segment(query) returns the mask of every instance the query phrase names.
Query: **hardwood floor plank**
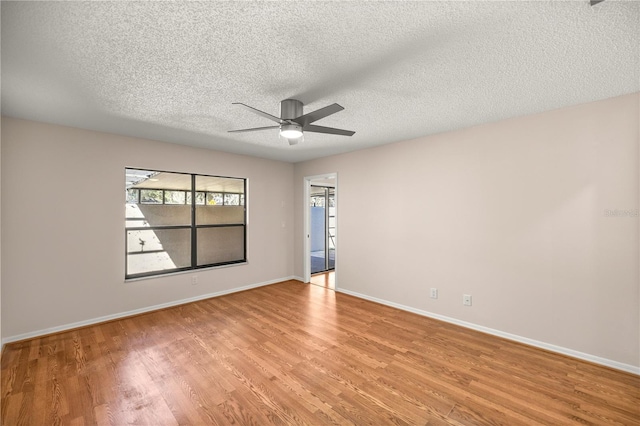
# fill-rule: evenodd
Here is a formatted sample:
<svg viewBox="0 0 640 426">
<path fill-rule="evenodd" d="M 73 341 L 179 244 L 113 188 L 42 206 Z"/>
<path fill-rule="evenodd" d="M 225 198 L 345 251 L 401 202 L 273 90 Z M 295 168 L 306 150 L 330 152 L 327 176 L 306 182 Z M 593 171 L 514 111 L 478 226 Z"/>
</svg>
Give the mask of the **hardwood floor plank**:
<svg viewBox="0 0 640 426">
<path fill-rule="evenodd" d="M 520 416 L 514 417 L 506 410 L 498 409 L 489 405 L 479 404 L 472 400 L 468 400 L 456 405 L 447 418 L 454 420 L 463 425 L 479 425 L 512 426 L 531 426 L 535 425 L 546 426 L 546 425 L 534 421 Z"/>
<path fill-rule="evenodd" d="M 252 398 L 245 398 L 241 392 L 232 392 L 227 400 L 220 404 L 219 410 L 225 419 L 225 422 L 219 424 L 232 424 L 257 426 L 265 424 L 274 423 L 265 414 L 266 410 L 262 407 L 255 405 Z"/>
<path fill-rule="evenodd" d="M 640 407 L 637 402 L 638 400 L 637 391 L 635 397 L 631 393 L 612 392 L 611 387 L 603 388 L 594 383 L 590 383 L 585 385 L 579 385 L 575 387 L 575 392 L 581 396 L 581 399 L 589 403 L 601 406 L 606 406 L 613 410 L 622 412 L 632 416 L 640 416 Z"/>
<path fill-rule="evenodd" d="M 580 404 L 580 399 L 575 397 L 571 389 L 566 387 L 563 389 L 560 382 L 555 389 L 542 386 L 537 386 L 529 380 L 522 379 L 515 376 L 511 376 L 507 374 L 497 373 L 489 369 L 483 374 L 482 382 L 473 382 L 470 387 L 485 388 L 489 388 L 489 392 L 498 392 L 502 395 L 508 395 L 528 407 L 530 407 L 534 410 L 543 408 L 551 411 L 565 418 L 569 418 L 575 413 L 576 407 Z"/>
<path fill-rule="evenodd" d="M 451 398 L 439 393 L 419 380 L 408 378 L 404 371 L 394 369 L 392 364 L 384 370 L 386 371 L 376 380 L 382 385 L 401 395 L 405 398 L 426 407 L 430 417 L 440 417 L 444 418 L 453 408 L 455 404 Z"/>
<path fill-rule="evenodd" d="M 345 400 L 358 409 L 360 415 L 367 414 L 366 420 L 367 424 L 380 425 L 408 425 L 412 424 L 410 418 L 404 413 L 391 407 L 384 401 L 371 394 L 360 387 L 352 387 L 344 390 L 340 395 Z"/>
<path fill-rule="evenodd" d="M 367 381 L 358 387 L 363 394 L 367 395 L 368 399 L 375 401 L 375 404 L 394 414 L 394 416 L 408 424 L 419 424 L 424 423 L 429 414 L 435 414 L 427 406 L 417 399 L 406 396 L 392 388 L 388 387 L 377 381 Z"/>
<path fill-rule="evenodd" d="M 534 406 L 530 403 L 536 400 L 536 393 L 528 393 L 523 395 L 500 389 L 492 385 L 473 381 L 469 387 L 470 392 L 474 394 L 478 397 L 487 399 L 496 404 L 508 407 L 512 411 L 541 424 L 560 424 L 567 421 L 570 416 L 570 410 L 564 410 L 569 407 L 561 407 L 545 404 L 544 403 L 549 401 L 540 401 Z"/>
<path fill-rule="evenodd" d="M 96 425 L 101 426 L 113 426 L 114 424 L 111 418 L 109 411 L 108 404 L 103 404 L 94 407 L 93 410 L 94 417 L 96 420 Z"/>
<path fill-rule="evenodd" d="M 25 417 L 26 411 L 21 414 L 21 409 L 24 405 L 22 404 L 23 394 L 18 392 L 6 395 L 2 398 L 1 411 L 2 425 L 17 424 L 25 424 Z"/>
<path fill-rule="evenodd" d="M 363 300 L 318 286 L 290 281 L 7 345 L 2 352 L 0 386 L 1 425 L 167 425 L 289 424 L 382 425 L 552 425 L 640 425 L 640 376 L 617 371 Z"/>
</svg>

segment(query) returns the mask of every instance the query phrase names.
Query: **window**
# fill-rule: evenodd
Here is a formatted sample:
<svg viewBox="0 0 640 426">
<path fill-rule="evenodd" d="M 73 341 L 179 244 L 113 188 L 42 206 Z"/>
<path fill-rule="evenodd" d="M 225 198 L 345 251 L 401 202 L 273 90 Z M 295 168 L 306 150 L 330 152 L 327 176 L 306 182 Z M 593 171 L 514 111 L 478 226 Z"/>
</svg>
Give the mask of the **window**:
<svg viewBox="0 0 640 426">
<path fill-rule="evenodd" d="M 162 204 L 163 192 L 162 190 L 141 189 L 140 192 L 141 199 L 141 203 L 148 204 Z"/>
<path fill-rule="evenodd" d="M 240 194 L 229 193 L 225 193 L 224 196 L 224 205 L 239 205 L 240 203 Z"/>
<path fill-rule="evenodd" d="M 246 262 L 246 210 L 245 205 L 246 179 L 146 170 L 127 168 L 125 172 L 126 208 L 125 230 L 126 240 L 126 278 L 133 278 L 157 275 L 180 271 Z"/>
<path fill-rule="evenodd" d="M 215 192 L 217 193 L 207 193 L 207 204 L 210 205 L 223 205 L 223 194 L 221 193 Z"/>
<path fill-rule="evenodd" d="M 185 204 L 186 202 L 186 191 L 164 191 L 164 203 L 167 204 Z"/>
</svg>

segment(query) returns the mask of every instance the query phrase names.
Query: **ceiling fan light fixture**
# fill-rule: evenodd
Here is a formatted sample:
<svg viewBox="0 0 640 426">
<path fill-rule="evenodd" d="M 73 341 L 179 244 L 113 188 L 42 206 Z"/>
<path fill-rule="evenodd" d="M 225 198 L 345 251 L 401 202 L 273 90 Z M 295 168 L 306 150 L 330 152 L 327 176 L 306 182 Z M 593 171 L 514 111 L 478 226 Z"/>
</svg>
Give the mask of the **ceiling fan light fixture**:
<svg viewBox="0 0 640 426">
<path fill-rule="evenodd" d="M 280 128 L 280 135 L 287 139 L 295 139 L 300 138 L 303 134 L 302 130 L 302 126 L 295 124 L 282 124 Z"/>
</svg>

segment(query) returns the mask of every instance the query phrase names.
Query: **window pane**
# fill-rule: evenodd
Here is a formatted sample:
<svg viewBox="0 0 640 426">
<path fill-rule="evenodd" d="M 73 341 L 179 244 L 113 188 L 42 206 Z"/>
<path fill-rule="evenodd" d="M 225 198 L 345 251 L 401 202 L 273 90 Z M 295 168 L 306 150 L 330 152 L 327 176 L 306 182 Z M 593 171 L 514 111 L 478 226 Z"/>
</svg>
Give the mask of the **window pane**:
<svg viewBox="0 0 640 426">
<path fill-rule="evenodd" d="M 164 193 L 164 200 L 165 204 L 185 204 L 186 195 L 185 191 L 176 191 L 166 190 Z"/>
<path fill-rule="evenodd" d="M 244 224 L 244 206 L 239 206 L 205 205 L 207 206 L 196 206 L 196 221 L 197 225 L 236 224 Z"/>
<path fill-rule="evenodd" d="M 196 192 L 196 205 L 204 205 L 205 203 L 205 193 L 203 192 Z M 186 202 L 187 204 L 191 204 L 191 191 L 186 192 Z"/>
<path fill-rule="evenodd" d="M 310 199 L 311 207 L 324 207 L 325 205 L 325 197 L 323 196 L 311 196 Z"/>
<path fill-rule="evenodd" d="M 133 230 L 127 232 L 127 275 L 137 274 L 176 269 L 191 266 L 191 238 L 190 229 L 186 229 L 144 230 Z"/>
<path fill-rule="evenodd" d="M 197 231 L 197 262 L 199 266 L 205 265 L 244 260 L 244 226 L 237 226 L 234 227 L 199 228 Z"/>
<path fill-rule="evenodd" d="M 139 191 L 138 189 L 127 189 L 127 195 L 126 202 L 129 203 L 138 203 Z"/>
<path fill-rule="evenodd" d="M 161 172 L 151 178 L 147 181 L 137 184 L 136 187 L 145 187 L 155 189 L 157 189 L 187 191 L 191 191 L 191 175 L 189 174 L 166 172 Z"/>
<path fill-rule="evenodd" d="M 229 224 L 245 224 L 245 212 L 244 208 L 240 203 L 240 196 L 244 191 L 244 180 L 235 178 L 214 177 L 208 176 L 196 176 L 196 188 L 199 190 L 206 190 L 206 204 L 197 206 L 196 211 L 196 225 Z M 233 205 L 225 205 L 227 201 L 231 202 L 235 200 L 239 200 Z"/>
<path fill-rule="evenodd" d="M 240 205 L 239 200 L 240 199 L 239 194 L 228 193 L 224 193 L 224 205 Z"/>
<path fill-rule="evenodd" d="M 159 190 L 141 189 L 140 192 L 140 202 L 144 204 L 162 204 L 163 196 L 163 191 Z"/>
<path fill-rule="evenodd" d="M 207 203 L 205 204 L 210 205 L 223 205 L 223 194 L 221 193 L 207 193 L 207 198 L 206 196 Z"/>
<path fill-rule="evenodd" d="M 235 193 L 240 194 L 244 193 L 245 180 L 238 178 L 221 177 L 211 176 L 204 176 L 196 175 L 196 190 L 201 191 L 223 193 Z"/>
<path fill-rule="evenodd" d="M 125 169 L 125 185 L 127 189 L 144 182 L 155 177 L 160 172 L 144 170 L 136 169 Z"/>
<path fill-rule="evenodd" d="M 191 206 L 183 204 L 179 205 L 157 204 L 127 204 L 126 213 L 127 228 L 132 227 L 148 226 L 153 227 L 160 226 L 183 225 L 191 225 Z"/>
</svg>

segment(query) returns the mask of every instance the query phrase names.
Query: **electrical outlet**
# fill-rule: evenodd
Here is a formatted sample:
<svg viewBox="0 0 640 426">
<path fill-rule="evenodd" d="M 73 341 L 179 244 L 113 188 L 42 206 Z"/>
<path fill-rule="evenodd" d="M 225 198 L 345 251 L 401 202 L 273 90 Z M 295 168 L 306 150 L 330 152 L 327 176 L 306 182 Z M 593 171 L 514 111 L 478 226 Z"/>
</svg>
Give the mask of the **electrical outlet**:
<svg viewBox="0 0 640 426">
<path fill-rule="evenodd" d="M 437 299 L 438 297 L 438 289 L 436 288 L 431 288 L 430 291 L 430 297 L 434 299 Z"/>
<path fill-rule="evenodd" d="M 193 285 L 197 285 L 198 283 L 198 279 L 197 275 L 193 275 L 192 277 L 191 275 L 191 284 Z"/>
<path fill-rule="evenodd" d="M 463 305 L 467 306 L 471 306 L 472 304 L 472 297 L 471 295 L 463 294 Z"/>
</svg>

